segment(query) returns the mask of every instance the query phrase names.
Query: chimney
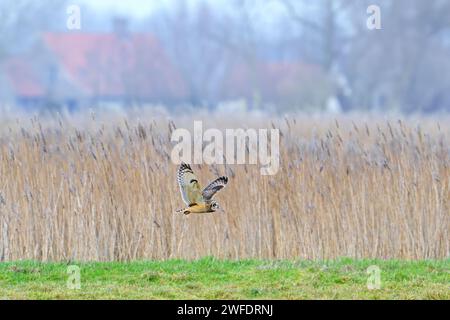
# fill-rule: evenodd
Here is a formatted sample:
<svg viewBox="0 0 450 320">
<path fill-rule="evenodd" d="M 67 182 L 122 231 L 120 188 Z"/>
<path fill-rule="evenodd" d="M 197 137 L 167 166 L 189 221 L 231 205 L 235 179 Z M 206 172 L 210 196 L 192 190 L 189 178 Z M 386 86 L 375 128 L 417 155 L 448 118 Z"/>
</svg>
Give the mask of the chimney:
<svg viewBox="0 0 450 320">
<path fill-rule="evenodd" d="M 112 22 L 113 26 L 113 30 L 117 37 L 121 38 L 125 38 L 129 36 L 128 24 L 129 26 L 128 19 L 127 19 L 123 17 L 115 17 Z"/>
</svg>

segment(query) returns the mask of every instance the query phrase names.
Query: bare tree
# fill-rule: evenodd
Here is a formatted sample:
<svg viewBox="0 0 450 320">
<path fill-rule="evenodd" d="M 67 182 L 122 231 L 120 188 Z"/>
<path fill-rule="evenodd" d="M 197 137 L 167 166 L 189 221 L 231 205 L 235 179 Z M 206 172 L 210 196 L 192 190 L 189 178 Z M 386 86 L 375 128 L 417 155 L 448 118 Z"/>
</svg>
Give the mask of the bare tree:
<svg viewBox="0 0 450 320">
<path fill-rule="evenodd" d="M 189 100 L 192 105 L 208 105 L 215 99 L 224 68 L 226 53 L 218 43 L 212 41 L 207 37 L 207 33 L 214 28 L 217 20 L 215 13 L 209 5 L 202 3 L 198 6 L 192 7 L 185 1 L 178 1 L 174 9 L 161 12 L 155 17 L 153 17 L 152 25 L 155 31 L 162 40 L 169 54 L 179 70 L 188 88 Z"/>
<path fill-rule="evenodd" d="M 353 41 L 345 62 L 345 70 L 354 92 L 353 98 L 355 105 L 377 108 L 389 109 L 393 108 L 410 112 L 416 110 L 432 110 L 441 108 L 450 101 L 448 92 L 445 88 L 450 86 L 450 52 L 445 43 L 450 40 L 450 3 L 446 1 L 436 0 L 425 2 L 418 0 L 407 1 L 403 0 L 393 1 L 379 1 L 382 15 L 382 30 L 373 31 L 365 30 Z M 371 1 L 360 1 L 358 9 L 360 13 Z M 364 21 L 359 21 L 361 26 Z M 355 12 L 354 17 L 359 13 Z"/>
<path fill-rule="evenodd" d="M 318 56 L 319 62 L 328 73 L 337 62 L 336 62 L 346 45 L 351 39 L 352 33 L 352 29 L 342 25 L 347 18 L 351 8 L 355 5 L 355 1 L 335 0 L 320 0 L 312 2 L 307 1 L 279 0 L 281 4 L 285 7 L 287 13 L 293 22 L 299 25 L 302 31 L 303 35 L 314 49 L 310 50 L 312 59 Z"/>
<path fill-rule="evenodd" d="M 262 92 L 259 83 L 261 63 L 264 53 L 268 50 L 264 32 L 265 32 L 254 13 L 260 2 L 253 0 L 233 0 L 228 2 L 229 10 L 224 10 L 216 23 L 214 28 L 207 29 L 205 34 L 209 40 L 219 45 L 224 52 L 228 53 L 228 60 L 230 64 L 241 64 L 248 71 L 248 86 L 250 90 L 249 96 L 245 97 L 251 107 L 259 107 L 259 102 Z"/>
</svg>

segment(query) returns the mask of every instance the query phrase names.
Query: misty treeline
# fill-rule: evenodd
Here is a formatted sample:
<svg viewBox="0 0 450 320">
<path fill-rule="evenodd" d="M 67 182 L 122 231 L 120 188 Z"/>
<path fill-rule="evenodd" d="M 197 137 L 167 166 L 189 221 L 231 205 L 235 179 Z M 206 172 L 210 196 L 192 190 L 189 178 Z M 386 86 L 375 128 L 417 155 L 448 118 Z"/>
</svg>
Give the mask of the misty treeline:
<svg viewBox="0 0 450 320">
<path fill-rule="evenodd" d="M 141 21 L 129 21 L 131 31 L 154 33 L 179 71 L 188 89 L 187 103 L 197 106 L 215 106 L 224 100 L 245 99 L 246 105 L 252 108 L 270 107 L 281 110 L 324 109 L 334 105 L 339 110 L 366 110 L 415 112 L 450 111 L 450 0 L 315 0 L 273 0 L 185 1 L 170 1 Z M 41 30 L 64 29 L 64 8 L 69 2 L 61 0 L 34 1 L 26 0 L 2 0 L 0 7 L 0 61 L 12 51 L 29 44 L 32 35 Z M 106 13 L 82 12 L 82 32 L 88 32 L 111 22 Z M 381 30 L 370 30 L 366 23 L 371 14 L 366 11 L 370 5 L 380 6 Z"/>
</svg>

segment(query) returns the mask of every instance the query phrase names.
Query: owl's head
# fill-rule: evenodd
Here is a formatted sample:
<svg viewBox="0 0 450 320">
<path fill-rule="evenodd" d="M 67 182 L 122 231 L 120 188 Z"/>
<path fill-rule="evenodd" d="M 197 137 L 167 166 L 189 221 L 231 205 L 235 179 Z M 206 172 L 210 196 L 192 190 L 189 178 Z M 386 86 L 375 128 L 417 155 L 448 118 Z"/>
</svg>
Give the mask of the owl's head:
<svg viewBox="0 0 450 320">
<path fill-rule="evenodd" d="M 223 211 L 223 210 L 219 205 L 217 201 L 213 200 L 211 202 L 211 211 L 215 212 L 216 211 Z"/>
</svg>

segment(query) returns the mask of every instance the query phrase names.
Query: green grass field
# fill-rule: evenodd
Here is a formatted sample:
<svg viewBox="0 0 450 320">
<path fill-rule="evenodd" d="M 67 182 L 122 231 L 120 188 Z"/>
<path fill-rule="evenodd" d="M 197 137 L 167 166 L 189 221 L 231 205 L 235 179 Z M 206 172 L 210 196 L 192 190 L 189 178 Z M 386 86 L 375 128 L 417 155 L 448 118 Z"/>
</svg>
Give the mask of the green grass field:
<svg viewBox="0 0 450 320">
<path fill-rule="evenodd" d="M 87 263 L 74 264 L 80 267 L 80 289 L 68 289 L 67 284 L 69 276 L 66 263 L 44 263 L 28 261 L 0 263 L 0 299 L 450 299 L 450 259 L 436 261 L 362 260 L 342 259 L 334 261 L 317 262 L 307 261 L 264 261 L 258 260 L 222 261 L 211 258 L 205 258 L 195 261 L 174 260 L 162 261 Z M 381 289 L 369 290 L 367 286 L 368 277 L 367 268 L 373 264 L 380 268 Z"/>
</svg>

